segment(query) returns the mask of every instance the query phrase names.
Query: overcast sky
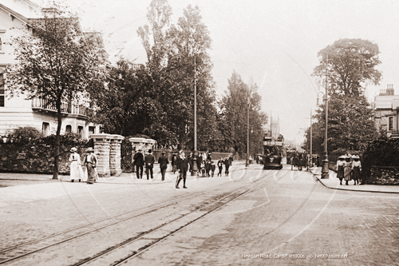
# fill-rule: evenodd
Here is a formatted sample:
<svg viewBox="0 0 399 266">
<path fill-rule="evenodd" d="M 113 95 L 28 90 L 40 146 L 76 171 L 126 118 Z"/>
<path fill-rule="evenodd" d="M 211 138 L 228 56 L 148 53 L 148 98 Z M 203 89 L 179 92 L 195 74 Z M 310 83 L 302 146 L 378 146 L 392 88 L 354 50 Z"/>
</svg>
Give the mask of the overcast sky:
<svg viewBox="0 0 399 266">
<path fill-rule="evenodd" d="M 380 57 L 382 63 L 378 68 L 384 73 L 380 85 L 367 87 L 367 96 L 371 99 L 382 88 L 386 88 L 387 84 L 394 84 L 394 88 L 399 89 L 398 63 L 399 45 L 399 0 L 292 0 L 288 1 L 254 0 L 169 0 L 173 13 L 173 24 L 181 16 L 184 8 L 191 4 L 200 8 L 204 23 L 208 26 L 213 43 L 209 52 L 214 64 L 213 77 L 217 84 L 216 93 L 221 96 L 227 88 L 227 81 L 235 70 L 247 84 L 252 80 L 258 85 L 264 111 L 280 119 L 280 130 L 286 139 L 302 141 L 305 128 L 309 126 L 310 110 L 316 108 L 317 90 L 322 88 L 318 88 L 311 74 L 318 61 L 317 52 L 341 38 L 357 38 L 366 39 L 378 44 L 381 52 Z M 118 54 L 130 59 L 135 59 L 137 63 L 144 63 L 146 59 L 145 53 L 137 33 L 138 27 L 147 23 L 146 14 L 151 0 L 68 0 L 71 6 L 84 10 L 81 20 L 84 27 L 103 32 L 108 51 L 113 56 Z M 33 0 L 41 5 L 44 0 Z"/>
</svg>

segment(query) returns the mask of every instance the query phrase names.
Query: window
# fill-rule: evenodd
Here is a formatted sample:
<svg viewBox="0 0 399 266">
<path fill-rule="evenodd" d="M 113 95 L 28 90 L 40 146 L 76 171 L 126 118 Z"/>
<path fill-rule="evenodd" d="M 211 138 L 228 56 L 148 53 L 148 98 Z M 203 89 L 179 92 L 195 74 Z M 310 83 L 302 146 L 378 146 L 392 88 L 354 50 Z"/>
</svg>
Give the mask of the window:
<svg viewBox="0 0 399 266">
<path fill-rule="evenodd" d="M 0 107 L 5 107 L 5 91 L 4 78 L 4 74 L 2 73 L 0 73 Z"/>
<path fill-rule="evenodd" d="M 387 130 L 392 130 L 393 128 L 393 117 L 389 117 L 389 129 Z"/>
<path fill-rule="evenodd" d="M 65 133 L 68 134 L 72 132 L 72 128 L 71 125 L 67 125 L 66 128 Z"/>
<path fill-rule="evenodd" d="M 84 137 L 83 134 L 83 126 L 78 126 L 78 134 L 83 138 Z"/>
<path fill-rule="evenodd" d="M 95 132 L 95 127 L 93 126 L 89 126 L 89 135 L 92 134 L 96 133 Z"/>
<path fill-rule="evenodd" d="M 49 136 L 50 134 L 50 127 L 49 123 L 43 122 L 42 127 L 42 133 L 44 137 Z"/>
</svg>

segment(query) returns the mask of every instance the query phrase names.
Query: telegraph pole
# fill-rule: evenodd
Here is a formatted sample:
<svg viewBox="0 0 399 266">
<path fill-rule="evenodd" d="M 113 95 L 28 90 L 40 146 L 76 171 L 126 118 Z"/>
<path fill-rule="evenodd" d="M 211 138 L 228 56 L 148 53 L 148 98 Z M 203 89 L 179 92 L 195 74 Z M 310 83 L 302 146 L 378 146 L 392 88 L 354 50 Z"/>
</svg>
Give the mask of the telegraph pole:
<svg viewBox="0 0 399 266">
<path fill-rule="evenodd" d="M 192 161 L 193 159 L 193 170 L 191 174 L 192 176 L 196 175 L 198 170 L 197 163 L 197 158 L 198 154 L 197 147 L 197 97 L 196 78 L 196 56 L 194 56 L 194 151 Z"/>
</svg>

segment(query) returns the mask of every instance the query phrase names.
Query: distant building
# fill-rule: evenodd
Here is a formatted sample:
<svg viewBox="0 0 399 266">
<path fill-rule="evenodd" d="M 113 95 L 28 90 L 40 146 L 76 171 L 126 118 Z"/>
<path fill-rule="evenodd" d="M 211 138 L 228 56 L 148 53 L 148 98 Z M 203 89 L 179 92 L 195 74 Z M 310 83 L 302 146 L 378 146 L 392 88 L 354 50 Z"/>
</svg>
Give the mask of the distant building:
<svg viewBox="0 0 399 266">
<path fill-rule="evenodd" d="M 278 139 L 281 134 L 280 133 L 280 128 L 279 117 L 275 121 L 272 116 L 270 116 L 270 120 L 268 125 L 266 125 L 266 130 L 265 128 L 266 136 L 269 136 L 276 140 Z"/>
<path fill-rule="evenodd" d="M 381 129 L 386 130 L 389 137 L 395 138 L 399 138 L 399 130 L 398 132 L 399 126 L 398 120 L 399 104 L 399 95 L 394 95 L 394 91 L 393 84 L 388 84 L 386 89 L 381 89 L 380 94 L 375 97 L 373 105 L 374 109 L 374 121 L 376 129 Z"/>
<path fill-rule="evenodd" d="M 17 127 L 30 126 L 34 127 L 42 131 L 45 136 L 55 134 L 57 126 L 57 120 L 55 107 L 48 105 L 46 99 L 42 99 L 36 98 L 32 100 L 26 100 L 23 96 L 7 99 L 7 88 L 4 82 L 6 78 L 6 67 L 14 63 L 14 51 L 12 46 L 7 44 L 10 40 L 11 36 L 16 37 L 25 34 L 32 34 L 31 21 L 44 17 L 40 16 L 41 12 L 48 12 L 49 9 L 43 9 L 36 4 L 28 0 L 4 0 L 4 4 L 0 4 L 0 137 L 6 135 L 7 131 Z M 86 109 L 84 106 L 67 103 L 63 103 L 62 109 L 63 111 L 61 134 L 73 132 L 78 133 L 86 140 L 90 134 L 99 133 L 99 125 L 92 124 L 87 122 Z M 7 3 L 14 8 L 18 9 L 19 12 L 5 5 Z M 23 11 L 24 15 L 19 13 Z M 87 33 L 92 35 L 95 33 Z"/>
</svg>

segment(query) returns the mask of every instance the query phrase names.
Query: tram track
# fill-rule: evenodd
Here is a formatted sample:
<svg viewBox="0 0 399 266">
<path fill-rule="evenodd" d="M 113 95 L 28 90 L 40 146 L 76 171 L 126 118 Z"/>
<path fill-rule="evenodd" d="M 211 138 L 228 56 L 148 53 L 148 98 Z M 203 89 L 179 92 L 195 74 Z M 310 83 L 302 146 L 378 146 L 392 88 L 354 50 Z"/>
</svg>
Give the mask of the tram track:
<svg viewBox="0 0 399 266">
<path fill-rule="evenodd" d="M 138 256 L 147 250 L 185 228 L 191 224 L 199 220 L 225 206 L 232 201 L 236 200 L 242 196 L 254 191 L 265 185 L 266 182 L 260 182 L 260 184 L 258 179 L 250 188 L 239 188 L 221 197 L 212 203 L 207 202 L 201 207 L 180 216 L 167 223 L 162 224 L 137 236 L 131 238 L 100 252 L 93 256 L 84 259 L 72 265 L 74 266 L 87 265 L 119 265 L 128 261 L 128 260 Z"/>
<path fill-rule="evenodd" d="M 43 237 L 41 239 L 37 239 L 12 246 L 0 250 L 0 264 L 2 264 L 13 261 L 40 251 L 72 240 L 99 231 L 108 227 L 116 225 L 126 221 L 170 207 L 177 204 L 180 201 L 189 198 L 193 198 L 199 195 L 187 192 L 184 194 L 171 197 L 166 199 L 162 202 L 141 208 L 133 211 L 97 221 L 83 226 L 76 227 L 54 234 Z"/>
<path fill-rule="evenodd" d="M 21 244 L 16 245 L 0 250 L 0 264 L 3 264 L 19 260 L 29 255 L 35 254 L 56 246 L 71 242 L 77 239 L 102 230 L 142 216 L 144 216 L 178 204 L 180 201 L 193 199 L 208 194 L 213 194 L 209 191 L 205 191 L 207 192 L 195 193 L 186 192 L 185 194 L 176 196 L 166 199 L 162 202 L 123 214 L 98 221 L 93 224 L 89 224 L 85 226 L 76 227 L 71 229 L 36 240 L 29 241 Z M 168 224 L 181 219 L 191 213 L 195 212 L 196 210 L 172 220 L 165 224 L 163 224 L 124 241 L 107 250 L 106 254 L 115 249 L 115 247 L 123 246 L 156 230 L 158 230 Z M 219 201 L 226 197 L 219 199 L 220 195 L 216 195 L 205 200 L 202 204 L 209 205 L 209 200 L 217 200 Z M 86 263 L 85 259 L 82 264 L 75 264 L 78 265 L 82 265 Z M 213 192 L 218 191 L 215 188 Z M 90 259 L 86 261 L 90 263 Z"/>
</svg>

